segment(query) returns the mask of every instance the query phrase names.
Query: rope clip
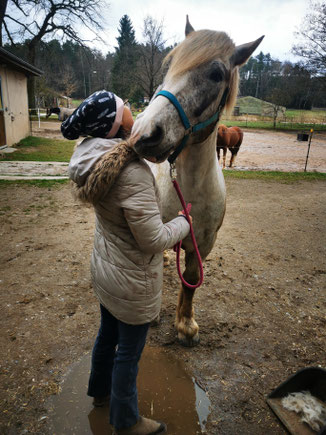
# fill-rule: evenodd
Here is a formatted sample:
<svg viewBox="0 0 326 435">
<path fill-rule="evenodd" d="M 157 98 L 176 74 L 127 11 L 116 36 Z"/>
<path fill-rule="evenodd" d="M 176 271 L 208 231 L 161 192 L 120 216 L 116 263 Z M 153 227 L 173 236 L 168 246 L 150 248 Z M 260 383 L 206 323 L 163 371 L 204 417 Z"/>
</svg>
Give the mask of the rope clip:
<svg viewBox="0 0 326 435">
<path fill-rule="evenodd" d="M 172 181 L 176 180 L 177 176 L 177 172 L 175 163 L 171 163 L 170 166 L 170 176 Z"/>
</svg>

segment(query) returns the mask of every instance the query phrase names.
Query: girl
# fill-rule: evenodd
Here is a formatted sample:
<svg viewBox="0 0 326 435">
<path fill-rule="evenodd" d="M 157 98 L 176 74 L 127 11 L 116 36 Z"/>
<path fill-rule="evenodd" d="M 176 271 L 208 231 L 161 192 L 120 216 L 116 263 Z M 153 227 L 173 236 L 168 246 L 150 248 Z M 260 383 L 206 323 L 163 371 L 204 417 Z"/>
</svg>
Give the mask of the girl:
<svg viewBox="0 0 326 435">
<path fill-rule="evenodd" d="M 145 160 L 138 157 L 130 142 L 115 137 L 126 137 L 132 128 L 131 112 L 115 94 L 102 90 L 87 98 L 62 125 L 62 134 L 69 139 L 75 139 L 82 135 L 90 135 L 76 147 L 69 166 L 69 176 L 74 181 L 78 198 L 93 204 L 96 217 L 94 245 L 91 261 L 91 272 L 93 287 L 100 303 L 101 323 L 92 354 L 92 364 L 87 395 L 94 397 L 94 406 L 100 406 L 110 400 L 110 423 L 114 426 L 116 434 L 148 435 L 166 433 L 166 424 L 139 416 L 136 381 L 139 361 L 144 347 L 150 322 L 159 315 L 163 280 L 163 251 L 173 246 L 188 235 L 190 227 L 182 213 L 165 225 L 162 221 L 159 206 L 158 192 L 153 175 Z"/>
</svg>

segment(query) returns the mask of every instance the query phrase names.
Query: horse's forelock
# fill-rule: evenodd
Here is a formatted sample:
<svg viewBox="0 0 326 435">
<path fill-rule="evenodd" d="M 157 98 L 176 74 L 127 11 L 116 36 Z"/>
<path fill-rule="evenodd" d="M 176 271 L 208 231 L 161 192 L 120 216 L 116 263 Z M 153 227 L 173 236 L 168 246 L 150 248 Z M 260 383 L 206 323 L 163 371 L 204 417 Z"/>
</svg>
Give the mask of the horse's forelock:
<svg viewBox="0 0 326 435">
<path fill-rule="evenodd" d="M 181 75 L 203 64 L 219 58 L 223 61 L 227 61 L 234 52 L 235 46 L 233 42 L 226 33 L 209 30 L 200 30 L 193 32 L 181 43 L 170 52 L 166 57 L 164 61 L 164 65 L 170 65 L 166 76 L 171 77 Z"/>
<path fill-rule="evenodd" d="M 230 91 L 226 102 L 225 109 L 227 113 L 231 113 L 235 105 L 238 92 L 239 80 L 239 70 L 237 66 L 232 72 L 229 85 Z"/>
</svg>

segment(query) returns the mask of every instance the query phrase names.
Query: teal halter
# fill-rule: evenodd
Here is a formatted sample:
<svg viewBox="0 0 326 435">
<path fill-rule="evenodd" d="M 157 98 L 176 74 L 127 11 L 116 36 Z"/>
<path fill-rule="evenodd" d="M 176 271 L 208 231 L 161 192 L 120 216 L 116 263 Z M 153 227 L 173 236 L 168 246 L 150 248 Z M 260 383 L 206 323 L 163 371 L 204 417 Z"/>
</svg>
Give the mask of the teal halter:
<svg viewBox="0 0 326 435">
<path fill-rule="evenodd" d="M 172 165 L 185 146 L 188 140 L 189 136 L 193 133 L 197 132 L 202 129 L 213 123 L 217 123 L 220 117 L 221 110 L 222 110 L 226 102 L 229 91 L 229 87 L 227 87 L 224 92 L 221 99 L 217 112 L 215 114 L 205 121 L 194 125 L 194 126 L 191 125 L 188 118 L 181 105 L 177 99 L 173 94 L 166 90 L 162 90 L 156 94 L 155 98 L 160 95 L 166 97 L 174 106 L 178 112 L 185 129 L 185 133 L 183 138 L 181 142 L 177 147 L 173 153 L 169 156 L 168 161 Z"/>
</svg>

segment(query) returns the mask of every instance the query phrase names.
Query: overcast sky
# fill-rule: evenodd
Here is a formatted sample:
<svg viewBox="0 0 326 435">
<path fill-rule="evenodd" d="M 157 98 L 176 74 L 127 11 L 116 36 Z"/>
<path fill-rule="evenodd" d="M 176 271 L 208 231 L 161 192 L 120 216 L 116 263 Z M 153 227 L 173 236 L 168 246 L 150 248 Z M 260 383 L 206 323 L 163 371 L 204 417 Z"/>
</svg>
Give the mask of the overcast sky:
<svg viewBox="0 0 326 435">
<path fill-rule="evenodd" d="M 188 14 L 192 25 L 196 30 L 203 29 L 222 30 L 228 33 L 236 44 L 240 44 L 254 40 L 262 35 L 266 35 L 256 54 L 261 50 L 265 53 L 270 53 L 273 58 L 295 61 L 299 59 L 290 54 L 291 47 L 295 41 L 294 33 L 300 26 L 309 5 L 309 0 L 112 0 L 108 0 L 110 4 L 106 25 L 106 38 L 108 42 L 109 51 L 113 52 L 117 43 L 116 38 L 118 34 L 119 21 L 123 15 L 128 14 L 134 27 L 137 41 L 142 42 L 142 30 L 144 18 L 149 15 L 159 21 L 164 20 L 164 35 L 169 45 L 181 41 L 184 37 L 186 14 Z M 103 51 L 107 51 L 107 47 Z"/>
</svg>

